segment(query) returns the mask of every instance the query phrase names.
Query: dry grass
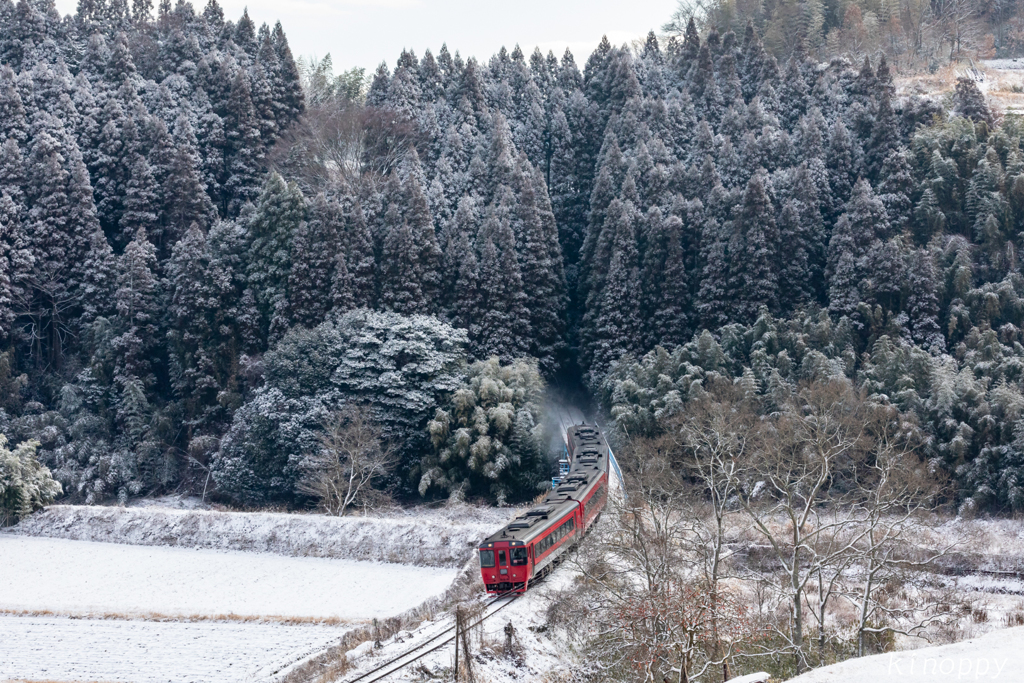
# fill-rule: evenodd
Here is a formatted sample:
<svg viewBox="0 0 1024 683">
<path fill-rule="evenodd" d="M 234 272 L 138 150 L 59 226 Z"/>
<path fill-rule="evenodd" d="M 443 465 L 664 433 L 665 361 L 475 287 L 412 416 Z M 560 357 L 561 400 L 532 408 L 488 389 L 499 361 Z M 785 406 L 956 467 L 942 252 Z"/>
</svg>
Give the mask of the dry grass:
<svg viewBox="0 0 1024 683">
<path fill-rule="evenodd" d="M 22 610 L 0 609 L 0 615 L 28 617 L 58 617 L 76 619 L 164 622 L 217 622 L 240 623 L 259 623 L 283 625 L 302 625 L 341 626 L 358 623 L 336 617 L 302 617 L 275 615 L 254 615 L 220 614 L 176 615 L 148 612 L 143 613 L 129 612 L 80 612 L 53 610 Z"/>
<path fill-rule="evenodd" d="M 316 678 L 316 683 L 329 683 L 348 673 L 351 669 L 351 661 L 344 655 L 335 661 L 327 665 Z"/>
<path fill-rule="evenodd" d="M 931 73 L 925 72 L 899 77 L 896 83 L 898 95 L 920 95 L 934 96 L 953 92 L 957 78 L 966 72 L 966 67 L 962 65 L 948 65 Z"/>
<path fill-rule="evenodd" d="M 973 64 L 952 64 L 939 69 L 933 73 L 925 73 L 909 75 L 897 79 L 897 90 L 900 95 L 915 95 L 926 96 L 940 99 L 952 95 L 958 77 L 966 75 L 980 76 L 979 87 L 984 91 L 990 106 L 999 115 L 1011 113 L 1024 113 L 1024 69 L 1014 69 L 992 68 L 981 63 Z"/>
</svg>

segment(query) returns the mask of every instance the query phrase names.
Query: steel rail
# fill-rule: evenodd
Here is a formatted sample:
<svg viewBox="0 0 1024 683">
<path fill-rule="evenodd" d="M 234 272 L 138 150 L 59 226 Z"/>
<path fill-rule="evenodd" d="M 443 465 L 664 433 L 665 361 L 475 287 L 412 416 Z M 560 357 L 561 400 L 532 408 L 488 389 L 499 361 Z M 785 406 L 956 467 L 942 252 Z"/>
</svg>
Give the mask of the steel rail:
<svg viewBox="0 0 1024 683">
<path fill-rule="evenodd" d="M 420 652 L 424 647 L 455 630 L 457 626 L 452 626 L 415 647 L 398 656 L 393 658 L 371 670 L 345 682 L 346 683 L 356 683 L 360 681 L 367 683 L 373 683 L 387 677 L 412 663 L 452 642 L 457 634 L 450 637 L 434 647 L 424 651 Z M 519 598 L 521 594 L 510 595 L 513 591 L 507 591 L 506 593 L 495 597 L 486 607 L 490 608 L 500 600 L 510 597 L 508 601 L 496 609 L 487 613 L 474 623 L 466 627 L 471 629 L 503 609 Z M 374 678 L 366 680 L 368 676 L 371 676 L 413 654 L 416 655 Z"/>
</svg>

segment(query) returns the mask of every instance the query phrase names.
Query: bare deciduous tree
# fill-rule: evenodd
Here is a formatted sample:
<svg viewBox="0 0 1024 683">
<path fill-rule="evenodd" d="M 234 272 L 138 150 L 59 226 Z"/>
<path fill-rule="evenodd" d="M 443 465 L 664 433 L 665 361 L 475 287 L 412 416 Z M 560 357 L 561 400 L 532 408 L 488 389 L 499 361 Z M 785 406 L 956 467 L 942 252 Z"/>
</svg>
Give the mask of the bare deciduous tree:
<svg viewBox="0 0 1024 683">
<path fill-rule="evenodd" d="M 412 147 L 417 137 L 416 124 L 400 114 L 360 105 L 350 101 L 332 100 L 310 107 L 299 121 L 281 137 L 271 152 L 270 161 L 277 168 L 295 178 L 304 192 L 311 196 L 330 188 L 367 182 L 383 182 L 400 163 Z"/>
<path fill-rule="evenodd" d="M 726 576 L 725 566 L 730 554 L 726 547 L 726 520 L 732 500 L 736 496 L 734 471 L 737 462 L 744 462 L 752 448 L 757 448 L 758 415 L 737 387 L 725 382 L 712 386 L 706 396 L 692 402 L 683 413 L 669 423 L 669 433 L 675 435 L 683 452 L 683 468 L 696 483 L 698 495 L 688 501 L 693 521 L 690 549 L 701 559 L 700 567 L 713 604 L 718 604 L 721 582 Z M 729 649 L 715 619 L 716 612 L 711 612 L 712 648 L 722 663 L 724 680 L 729 678 L 729 660 L 722 655 Z"/>
<path fill-rule="evenodd" d="M 380 430 L 372 420 L 367 409 L 360 407 L 346 407 L 330 416 L 324 423 L 319 448 L 307 461 L 307 472 L 299 484 L 300 491 L 317 499 L 322 509 L 332 515 L 343 515 L 348 508 L 354 506 L 377 506 L 388 498 L 377 486 L 397 466 L 397 457 L 390 445 L 382 441 Z"/>
<path fill-rule="evenodd" d="M 601 550 L 596 556 L 584 553 L 575 561 L 587 580 L 572 599 L 583 600 L 592 618 L 586 621 L 585 639 L 596 649 L 593 665 L 601 668 L 606 678 L 655 683 L 700 680 L 715 668 L 728 672 L 727 662 L 757 634 L 749 610 L 738 594 L 721 586 L 724 534 L 718 537 L 715 522 L 705 520 L 706 506 L 691 507 L 689 502 L 702 498 L 678 464 L 678 436 L 672 433 L 658 438 L 635 438 L 618 453 L 626 470 L 629 493 L 625 506 L 607 517 L 613 522 L 604 528 Z M 703 546 L 709 540 L 718 552 Z"/>
<path fill-rule="evenodd" d="M 939 48 L 948 43 L 948 60 L 951 62 L 960 60 L 965 52 L 973 48 L 980 33 L 980 24 L 978 14 L 978 0 L 930 0 L 930 18 L 926 29 L 934 36 Z"/>
<path fill-rule="evenodd" d="M 860 521 L 858 537 L 851 554 L 852 564 L 858 567 L 859 584 L 845 591 L 844 595 L 857 609 L 857 630 L 858 656 L 865 656 L 868 635 L 890 632 L 916 636 L 933 621 L 946 615 L 939 608 L 941 601 L 919 602 L 911 608 L 892 608 L 878 599 L 875 591 L 884 580 L 906 578 L 906 574 L 926 567 L 949 552 L 956 542 L 919 557 L 910 556 L 908 550 L 921 527 L 921 515 L 933 509 L 933 502 L 939 490 L 939 481 L 917 454 L 920 438 L 915 425 L 911 424 L 895 409 L 887 406 L 876 406 L 868 424 L 871 440 L 871 451 L 859 474 L 860 492 L 856 508 Z"/>
<path fill-rule="evenodd" d="M 765 422 L 760 449 L 732 473 L 740 504 L 747 513 L 755 529 L 768 543 L 785 577 L 781 586 L 791 610 L 791 626 L 788 633 L 780 631 L 795 657 L 797 672 L 805 668 L 803 603 L 808 585 L 819 573 L 819 568 L 831 565 L 848 552 L 848 545 L 841 540 L 856 518 L 838 512 L 845 503 L 844 482 L 855 469 L 865 431 L 861 400 L 848 383 L 832 381 L 807 385 L 789 401 L 775 419 Z"/>
</svg>

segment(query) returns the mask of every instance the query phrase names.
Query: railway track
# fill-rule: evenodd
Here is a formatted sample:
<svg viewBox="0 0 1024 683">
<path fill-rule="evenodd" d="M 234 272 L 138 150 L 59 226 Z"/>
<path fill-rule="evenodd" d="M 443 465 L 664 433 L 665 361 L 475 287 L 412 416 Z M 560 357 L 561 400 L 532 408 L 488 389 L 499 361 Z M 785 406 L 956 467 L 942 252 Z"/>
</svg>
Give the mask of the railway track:
<svg viewBox="0 0 1024 683">
<path fill-rule="evenodd" d="M 456 625 L 452 626 L 401 654 L 390 659 L 378 665 L 374 668 L 353 678 L 347 679 L 343 683 L 375 683 L 384 679 L 425 656 L 448 645 L 456 639 Z M 464 628 L 471 629 L 502 610 L 521 596 L 511 592 L 496 596 L 486 604 L 484 614 L 475 621 Z"/>
</svg>

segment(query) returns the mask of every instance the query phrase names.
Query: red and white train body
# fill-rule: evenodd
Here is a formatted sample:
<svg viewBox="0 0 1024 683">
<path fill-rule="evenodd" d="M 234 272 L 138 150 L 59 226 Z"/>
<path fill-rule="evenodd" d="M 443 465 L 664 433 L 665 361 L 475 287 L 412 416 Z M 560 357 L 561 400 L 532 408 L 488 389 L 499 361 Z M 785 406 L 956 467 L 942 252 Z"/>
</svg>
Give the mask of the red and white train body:
<svg viewBox="0 0 1024 683">
<path fill-rule="evenodd" d="M 596 425 L 569 426 L 566 436 L 570 465 L 569 472 L 539 505 L 520 515 L 503 528 L 482 542 L 478 549 L 483 582 L 488 593 L 525 592 L 530 582 L 548 573 L 570 547 L 576 544 L 596 521 L 607 500 L 610 451 L 607 442 Z"/>
</svg>

